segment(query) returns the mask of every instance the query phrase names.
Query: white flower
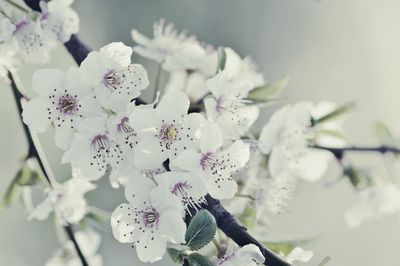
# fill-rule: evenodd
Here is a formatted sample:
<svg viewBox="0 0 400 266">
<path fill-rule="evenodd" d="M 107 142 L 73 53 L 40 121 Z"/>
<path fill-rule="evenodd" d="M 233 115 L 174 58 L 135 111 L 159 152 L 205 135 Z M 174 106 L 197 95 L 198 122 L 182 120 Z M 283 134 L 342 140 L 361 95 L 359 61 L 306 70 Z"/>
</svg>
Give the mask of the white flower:
<svg viewBox="0 0 400 266">
<path fill-rule="evenodd" d="M 107 171 L 107 167 L 110 166 L 116 170 L 126 157 L 120 147 L 110 134 L 107 128 L 105 119 L 101 117 L 97 117 L 95 118 L 87 118 L 79 123 L 78 130 L 74 135 L 69 149 L 64 154 L 62 161 L 64 163 L 71 163 L 83 173 L 81 174 L 90 180 L 96 180 L 102 177 Z"/>
<path fill-rule="evenodd" d="M 0 80 L 7 80 L 8 78 L 8 71 L 15 71 L 18 67 L 20 65 L 20 61 L 17 57 L 17 50 L 15 46 L 9 43 L 3 43 L 5 44 L 0 44 Z"/>
<path fill-rule="evenodd" d="M 42 133 L 46 131 L 51 123 L 55 126 L 56 134 L 55 136 L 57 145 L 61 148 L 67 149 L 74 130 L 78 122 L 84 117 L 91 115 L 95 115 L 99 113 L 100 109 L 93 99 L 92 90 L 83 84 L 80 79 L 78 69 L 74 67 L 70 67 L 66 73 L 55 69 L 42 69 L 35 72 L 32 82 L 33 90 L 39 95 L 34 98 L 25 105 L 23 114 L 24 122 L 34 131 L 38 133 Z"/>
<path fill-rule="evenodd" d="M 204 99 L 205 109 L 206 107 L 207 118 L 216 123 L 220 126 L 224 133 L 224 137 L 231 139 L 236 139 L 244 135 L 257 119 L 259 114 L 259 109 L 255 106 L 246 106 L 245 104 L 249 102 L 245 100 L 245 98 L 252 87 L 248 81 L 232 82 L 229 78 L 229 73 L 225 70 L 219 73 L 214 77 L 207 81 L 207 88 L 210 90 L 214 97 L 209 97 Z"/>
<path fill-rule="evenodd" d="M 131 34 L 133 39 L 138 45 L 133 48 L 135 52 L 139 54 L 144 57 L 152 59 L 160 63 L 165 61 L 166 57 L 170 55 L 176 51 L 179 47 L 181 43 L 186 37 L 184 33 L 179 34 L 174 27 L 173 23 L 165 24 L 165 20 L 160 20 L 154 24 L 154 28 L 153 33 L 154 36 L 152 40 L 143 35 L 136 30 L 132 30 Z"/>
<path fill-rule="evenodd" d="M 189 172 L 178 172 L 174 171 L 172 172 L 166 172 L 162 174 L 158 175 L 154 177 L 159 186 L 164 187 L 179 198 L 189 214 L 190 214 L 192 210 L 197 210 L 202 207 L 200 205 L 206 202 L 204 197 L 207 193 L 207 191 L 202 180 L 197 177 L 193 177 Z"/>
<path fill-rule="evenodd" d="M 135 149 L 135 164 L 137 167 L 150 169 L 160 166 L 162 162 L 168 159 L 173 159 L 185 150 L 195 146 L 198 142 L 200 137 L 200 131 L 205 119 L 202 115 L 193 113 L 188 115 L 189 101 L 187 97 L 184 93 L 176 91 L 165 94 L 155 109 L 149 108 L 135 108 L 129 118 L 131 127 L 138 131 L 142 138 L 137 145 Z"/>
<path fill-rule="evenodd" d="M 55 45 L 53 42 L 43 36 L 42 31 L 38 23 L 36 23 L 25 18 L 22 18 L 15 23 L 16 30 L 13 33 L 13 38 L 10 40 L 16 42 L 23 59 L 28 62 L 35 64 L 42 63 L 46 63 L 49 59 L 49 54 L 50 48 Z"/>
<path fill-rule="evenodd" d="M 58 220 L 63 224 L 70 223 L 78 223 L 87 214 L 87 204 L 83 194 L 96 188 L 94 187 L 96 186 L 80 178 L 73 178 L 62 184 L 53 184 L 52 189 L 48 191 L 47 198 L 43 202 L 39 204 L 31 214 L 29 219 L 35 218 L 39 220 L 45 220 L 53 210 Z"/>
<path fill-rule="evenodd" d="M 75 237 L 78 244 L 89 265 L 94 266 L 102 266 L 103 262 L 101 256 L 96 253 L 100 245 L 101 237 L 97 232 L 90 230 L 85 231 L 79 231 L 75 233 Z M 81 266 L 82 262 L 78 256 L 72 242 L 68 241 L 62 249 L 57 251 L 51 259 L 46 262 L 45 266 Z"/>
<path fill-rule="evenodd" d="M 76 12 L 70 7 L 74 0 L 52 0 L 51 2 L 41 1 L 40 5 L 42 12 L 39 18 L 40 24 L 44 32 L 48 34 L 53 38 L 58 40 L 62 42 L 66 42 L 70 39 L 71 35 L 77 33 L 79 30 L 79 18 Z"/>
<path fill-rule="evenodd" d="M 16 29 L 16 26 L 7 18 L 1 18 L 0 21 L 0 43 L 3 43 L 9 41 L 12 37 L 13 34 Z"/>
<path fill-rule="evenodd" d="M 218 126 L 212 123 L 210 123 L 204 128 L 200 142 L 200 150 L 188 149 L 180 154 L 172 164 L 184 170 L 189 171 L 201 177 L 205 180 L 208 191 L 214 198 L 221 199 L 227 199 L 233 197 L 237 190 L 237 184 L 235 180 L 233 180 L 232 175 L 234 173 L 245 165 L 249 158 L 249 145 L 240 140 L 238 140 L 225 149 L 221 149 L 223 142 L 222 134 Z"/>
<path fill-rule="evenodd" d="M 141 91 L 147 87 L 149 83 L 146 70 L 140 64 L 131 64 L 132 48 L 128 47 L 119 42 L 106 45 L 98 51 L 92 51 L 82 63 L 80 68 L 82 79 L 86 81 L 94 90 L 97 100 L 106 108 L 115 111 L 121 111 L 121 107 L 125 108 L 126 104 L 141 94 Z"/>
<path fill-rule="evenodd" d="M 288 263 L 292 264 L 296 261 L 304 262 L 308 262 L 313 256 L 313 251 L 307 250 L 303 250 L 303 249 L 299 247 L 295 247 L 286 257 L 285 259 Z"/>
<path fill-rule="evenodd" d="M 183 212 L 183 207 L 180 199 L 165 189 L 160 187 L 156 187 L 151 180 L 142 178 L 137 180 L 131 180 L 126 186 L 125 195 L 129 203 L 122 204 L 115 209 L 111 217 L 111 221 L 114 237 L 119 241 L 123 243 L 131 243 L 136 249 L 139 259 L 144 262 L 154 262 L 160 260 L 165 255 L 167 242 L 176 244 L 183 243 L 186 230 L 186 226 L 182 218 Z"/>
<path fill-rule="evenodd" d="M 292 106 L 288 105 L 277 111 L 271 118 L 268 124 L 266 124 L 262 130 L 259 140 L 259 148 L 264 154 L 269 155 L 268 167 L 273 178 L 282 174 L 295 176 L 302 179 L 312 182 L 319 180 L 324 174 L 327 168 L 329 160 L 331 159 L 331 154 L 326 151 L 310 149 L 307 146 L 313 134 L 311 126 L 311 104 L 301 102 Z"/>
<path fill-rule="evenodd" d="M 249 244 L 239 248 L 239 249 L 233 252 L 228 250 L 224 257 L 218 261 L 216 265 L 221 266 L 250 266 L 263 265 L 265 259 L 259 248 L 255 245 L 253 244 Z"/>
<path fill-rule="evenodd" d="M 352 227 L 356 227 L 360 225 L 364 220 L 371 219 L 378 219 L 383 216 L 399 213 L 400 209 L 400 191 L 397 186 L 391 184 L 382 185 L 372 186 L 364 188 L 358 192 L 359 202 L 351 208 L 345 213 L 345 219 L 348 225 Z"/>
<path fill-rule="evenodd" d="M 265 82 L 262 74 L 258 72 L 256 67 L 252 60 L 248 57 L 241 59 L 239 55 L 232 49 L 226 46 L 225 51 L 226 58 L 224 70 L 228 73 L 228 76 L 232 84 L 233 83 L 249 83 L 252 90 L 256 87 L 264 85 Z"/>
</svg>

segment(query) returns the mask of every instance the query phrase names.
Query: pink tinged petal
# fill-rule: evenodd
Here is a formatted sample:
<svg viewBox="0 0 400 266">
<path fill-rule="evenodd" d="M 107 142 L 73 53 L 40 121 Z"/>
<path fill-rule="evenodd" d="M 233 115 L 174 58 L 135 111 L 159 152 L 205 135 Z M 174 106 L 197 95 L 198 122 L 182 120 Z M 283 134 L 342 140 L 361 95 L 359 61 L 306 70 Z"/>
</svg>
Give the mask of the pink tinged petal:
<svg viewBox="0 0 400 266">
<path fill-rule="evenodd" d="M 111 215 L 111 225 L 114 237 L 121 243 L 130 243 L 134 242 L 134 214 L 130 205 L 125 203 L 120 205 L 115 209 Z"/>
<path fill-rule="evenodd" d="M 178 91 L 172 91 L 168 92 L 164 95 L 156 109 L 160 117 L 161 117 L 167 122 L 171 122 L 174 120 L 179 119 L 186 115 L 189 108 L 190 102 L 187 95 L 185 93 Z"/>
<path fill-rule="evenodd" d="M 217 124 L 213 123 L 208 123 L 204 128 L 202 132 L 201 143 L 201 149 L 202 153 L 210 152 L 214 152 L 223 145 L 223 136 L 221 131 Z"/>
<path fill-rule="evenodd" d="M 139 241 L 139 242 L 135 244 L 138 257 L 142 262 L 148 262 L 152 263 L 161 260 L 165 254 L 167 246 L 167 240 L 157 233 L 153 233 L 146 231 L 145 233 Z"/>
<path fill-rule="evenodd" d="M 48 108 L 50 108 L 50 104 L 47 100 L 40 98 L 34 98 L 28 102 L 25 106 L 22 114 L 24 123 L 28 125 L 31 129 L 33 131 L 38 133 L 42 133 L 46 131 L 50 125 L 53 119 L 54 119 L 52 114 L 49 114 Z"/>
<path fill-rule="evenodd" d="M 133 179 L 130 179 L 125 185 L 125 196 L 128 201 L 133 205 L 139 204 L 143 204 L 144 201 L 148 201 L 150 192 L 155 186 L 154 182 L 147 178 L 143 177 L 137 177 Z"/>
<path fill-rule="evenodd" d="M 182 218 L 180 213 L 175 211 L 170 210 L 163 212 L 160 218 L 159 225 L 159 231 L 162 236 L 168 239 L 168 241 L 173 243 L 175 244 L 184 243 L 185 241 L 186 225 Z"/>
<path fill-rule="evenodd" d="M 200 164 L 202 156 L 200 153 L 192 149 L 189 150 L 185 151 L 184 151 L 174 160 L 172 162 L 173 165 L 183 170 L 189 171 L 200 172 L 201 170 L 201 164 Z"/>
<path fill-rule="evenodd" d="M 236 181 L 234 180 L 229 176 L 211 175 L 213 176 L 210 176 L 207 182 L 207 187 L 209 194 L 213 197 L 217 199 L 229 199 L 233 198 L 237 191 L 238 187 Z"/>
<path fill-rule="evenodd" d="M 112 59 L 119 64 L 124 67 L 128 67 L 130 64 L 133 51 L 132 48 L 125 45 L 121 42 L 113 42 L 105 46 L 100 49 L 100 53 Z"/>
<path fill-rule="evenodd" d="M 136 146 L 134 152 L 135 153 L 134 158 L 134 162 L 136 167 L 147 169 L 157 168 L 167 159 L 168 155 L 167 151 L 162 147 L 157 139 L 152 137 L 146 137 L 141 140 Z"/>
<path fill-rule="evenodd" d="M 55 69 L 40 69 L 33 74 L 32 81 L 32 89 L 41 96 L 47 96 L 50 94 L 54 93 L 54 90 L 62 89 L 62 87 L 64 84 L 65 77 L 65 73 L 62 71 Z"/>
</svg>

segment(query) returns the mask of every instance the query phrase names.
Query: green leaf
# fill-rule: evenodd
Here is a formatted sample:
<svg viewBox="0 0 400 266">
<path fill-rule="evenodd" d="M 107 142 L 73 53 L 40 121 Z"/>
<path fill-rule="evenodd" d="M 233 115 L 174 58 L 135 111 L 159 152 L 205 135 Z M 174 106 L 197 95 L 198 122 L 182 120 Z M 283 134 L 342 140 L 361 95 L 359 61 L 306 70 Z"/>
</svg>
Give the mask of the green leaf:
<svg viewBox="0 0 400 266">
<path fill-rule="evenodd" d="M 217 53 L 218 55 L 218 64 L 217 73 L 223 70 L 224 70 L 226 62 L 226 55 L 225 48 L 223 47 L 218 47 Z"/>
<path fill-rule="evenodd" d="M 6 192 L 3 198 L 0 202 L 0 209 L 6 208 L 10 206 L 10 204 L 20 197 L 21 193 L 21 187 L 18 185 L 17 180 L 17 175 L 10 184 L 6 191 Z"/>
<path fill-rule="evenodd" d="M 348 140 L 348 137 L 342 132 L 338 130 L 327 129 L 323 128 L 325 129 L 318 129 L 316 132 L 316 134 L 322 134 L 320 135 L 330 136 L 335 138 L 344 140 Z"/>
<path fill-rule="evenodd" d="M 208 244 L 213 239 L 216 232 L 216 222 L 214 217 L 208 211 L 203 209 L 196 213 L 196 215 L 192 219 L 187 229 L 185 237 L 186 242 L 189 247 L 193 250 L 198 250 Z"/>
<path fill-rule="evenodd" d="M 344 169 L 344 175 L 348 177 L 352 185 L 356 188 L 360 188 L 367 187 L 373 185 L 373 181 L 372 179 L 366 171 L 363 171 L 359 169 L 357 169 L 352 166 L 349 166 Z"/>
<path fill-rule="evenodd" d="M 347 112 L 355 107 L 355 103 L 353 102 L 349 102 L 351 103 L 347 103 L 340 106 L 331 112 L 317 119 L 313 119 L 313 124 L 315 125 L 320 124 L 333 119 Z"/>
<path fill-rule="evenodd" d="M 254 88 L 249 94 L 248 99 L 249 99 L 256 102 L 268 102 L 274 100 L 275 100 L 279 93 L 285 88 L 286 88 L 289 82 L 289 78 L 285 76 L 285 78 L 275 82 L 269 84 Z"/>
<path fill-rule="evenodd" d="M 285 241 L 269 242 L 265 241 L 261 243 L 266 246 L 277 254 L 282 253 L 286 256 L 295 248 L 298 246 L 304 245 L 314 240 L 312 239 L 308 239 L 304 240 L 301 240 Z"/>
<path fill-rule="evenodd" d="M 31 186 L 36 184 L 40 178 L 38 173 L 35 171 L 33 171 L 26 165 L 22 167 L 17 174 L 17 177 L 16 182 L 21 186 Z"/>
<path fill-rule="evenodd" d="M 381 123 L 376 123 L 375 126 L 375 134 L 380 142 L 384 145 L 392 145 L 396 146 L 396 142 L 397 142 L 395 138 L 389 129 L 385 124 Z"/>
<path fill-rule="evenodd" d="M 184 258 L 184 254 L 180 251 L 172 248 L 167 248 L 167 251 L 172 260 L 176 263 L 181 264 L 182 264 Z"/>
<path fill-rule="evenodd" d="M 332 258 L 330 256 L 326 256 L 318 265 L 319 266 L 324 266 L 328 264 L 331 260 Z"/>
<path fill-rule="evenodd" d="M 189 266 L 214 266 L 214 263 L 213 263 L 206 257 L 197 253 L 191 253 L 188 258 Z"/>
</svg>

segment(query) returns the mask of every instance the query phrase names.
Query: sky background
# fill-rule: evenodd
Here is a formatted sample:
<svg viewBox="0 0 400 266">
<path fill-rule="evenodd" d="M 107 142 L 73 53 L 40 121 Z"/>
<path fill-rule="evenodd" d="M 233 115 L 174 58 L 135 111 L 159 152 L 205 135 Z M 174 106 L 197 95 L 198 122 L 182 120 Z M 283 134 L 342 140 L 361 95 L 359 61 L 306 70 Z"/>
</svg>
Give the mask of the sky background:
<svg viewBox="0 0 400 266">
<path fill-rule="evenodd" d="M 267 80 L 276 80 L 289 75 L 292 81 L 284 94 L 290 102 L 300 100 L 345 102 L 357 100 L 357 108 L 348 118 L 345 127 L 355 144 L 373 144 L 375 140 L 372 128 L 377 121 L 384 121 L 395 132 L 400 132 L 399 114 L 400 84 L 399 76 L 400 62 L 400 2 L 394 0 L 162 0 L 76 0 L 74 6 L 81 18 L 81 36 L 92 48 L 97 49 L 112 41 L 121 41 L 133 46 L 129 31 L 134 28 L 150 36 L 153 23 L 161 18 L 175 23 L 178 29 L 185 29 L 203 41 L 218 46 L 230 46 L 243 56 L 250 55 L 259 65 Z M 294 237 L 319 237 L 307 247 L 316 253 L 309 265 L 316 265 L 327 255 L 332 257 L 331 266 L 376 265 L 399 266 L 400 224 L 398 217 L 390 217 L 377 222 L 368 222 L 356 229 L 349 229 L 343 221 L 343 212 L 356 201 L 354 192 L 346 180 L 328 185 L 338 177 L 338 171 L 333 164 L 324 180 L 313 184 L 301 183 L 296 193 L 291 212 L 271 218 L 270 228 L 271 236 Z M 0 212 L 0 265 L 15 266 L 41 266 L 58 246 L 51 219 L 44 222 L 28 221 L 20 205 L 16 204 L 9 209 Z M 0 88 L 0 191 L 2 195 L 17 169 L 19 160 L 27 149 L 11 92 L 4 83 Z M 103 232 L 103 240 L 100 251 L 103 256 L 105 266 L 140 265 L 133 250 L 127 245 L 119 244 L 108 232 Z M 121 190 L 110 190 L 107 179 L 102 179 L 98 185 L 100 189 L 89 194 L 89 202 L 103 209 L 111 211 L 123 200 Z M 69 177 L 68 167 L 60 164 L 60 151 L 54 146 L 53 131 L 40 137 L 52 167 L 59 181 Z M 380 157 L 375 155 L 351 156 L 353 161 L 385 178 L 387 174 L 382 168 Z M 68 54 L 61 48 L 53 52 L 49 66 L 66 70 L 73 63 Z M 19 73 L 25 88 L 29 89 L 31 76 L 37 66 L 24 66 Z M 156 67 L 154 63 L 134 55 L 133 61 L 146 65 L 150 78 L 153 82 Z M 274 108 L 263 110 L 263 116 L 258 123 L 258 128 L 267 121 Z M 163 261 L 154 265 L 169 265 L 169 261 Z"/>
</svg>

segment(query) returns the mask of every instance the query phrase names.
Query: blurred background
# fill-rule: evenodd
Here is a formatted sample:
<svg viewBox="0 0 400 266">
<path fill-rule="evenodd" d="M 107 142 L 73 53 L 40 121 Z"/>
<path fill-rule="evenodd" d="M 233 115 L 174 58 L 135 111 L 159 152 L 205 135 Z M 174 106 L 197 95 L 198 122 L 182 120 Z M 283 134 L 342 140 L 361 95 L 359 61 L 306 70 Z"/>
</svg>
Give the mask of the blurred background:
<svg viewBox="0 0 400 266">
<path fill-rule="evenodd" d="M 87 44 L 96 49 L 112 41 L 121 41 L 133 46 L 129 31 L 134 28 L 148 35 L 152 34 L 152 24 L 162 17 L 176 24 L 177 28 L 197 35 L 200 40 L 218 46 L 230 46 L 243 56 L 250 55 L 259 65 L 267 80 L 277 80 L 287 75 L 291 76 L 291 83 L 285 93 L 289 101 L 302 100 L 320 101 L 325 100 L 343 103 L 353 100 L 357 101 L 357 109 L 349 116 L 345 126 L 355 144 L 372 144 L 376 142 L 371 128 L 376 121 L 383 121 L 395 132 L 400 132 L 400 78 L 400 1 L 394 0 L 159 0 L 76 0 L 74 6 L 81 18 L 81 29 L 80 34 Z M 271 217 L 270 229 L 272 235 L 290 237 L 319 237 L 316 241 L 307 246 L 315 255 L 308 265 L 317 265 L 327 254 L 333 258 L 329 265 L 336 266 L 358 265 L 369 266 L 383 265 L 392 266 L 399 265 L 400 223 L 398 217 L 390 217 L 377 222 L 367 222 L 355 229 L 348 228 L 343 219 L 343 212 L 356 201 L 355 193 L 346 180 L 328 186 L 329 182 L 338 177 L 338 172 L 333 165 L 326 178 L 315 184 L 303 183 L 299 185 L 290 213 Z M 28 221 L 21 204 L 15 204 L 9 209 L 0 212 L 0 266 L 41 266 L 52 254 L 58 246 L 51 219 L 44 222 Z M 0 170 L 0 192 L 2 196 L 18 167 L 18 161 L 25 153 L 27 148 L 10 89 L 4 84 L 0 86 Z M 103 256 L 105 266 L 140 265 L 133 250 L 127 245 L 120 244 L 107 232 L 103 232 L 103 239 L 100 251 Z M 121 191 L 110 189 L 107 178 L 99 182 L 100 189 L 89 194 L 89 203 L 94 203 L 100 208 L 111 211 L 123 200 Z M 54 145 L 53 132 L 40 136 L 46 152 L 58 180 L 68 179 L 69 167 L 60 164 L 61 153 Z M 378 155 L 360 155 L 351 157 L 353 161 L 374 171 L 385 174 Z M 61 47 L 53 52 L 50 66 L 65 69 L 74 62 Z M 36 67 L 26 66 L 20 72 L 23 87 L 29 88 L 31 76 Z M 156 64 L 134 55 L 134 61 L 144 64 L 148 70 L 150 79 L 154 79 Z M 268 108 L 259 122 L 259 128 L 267 121 L 273 108 Z M 170 265 L 170 260 L 165 260 L 154 265 Z"/>
</svg>

